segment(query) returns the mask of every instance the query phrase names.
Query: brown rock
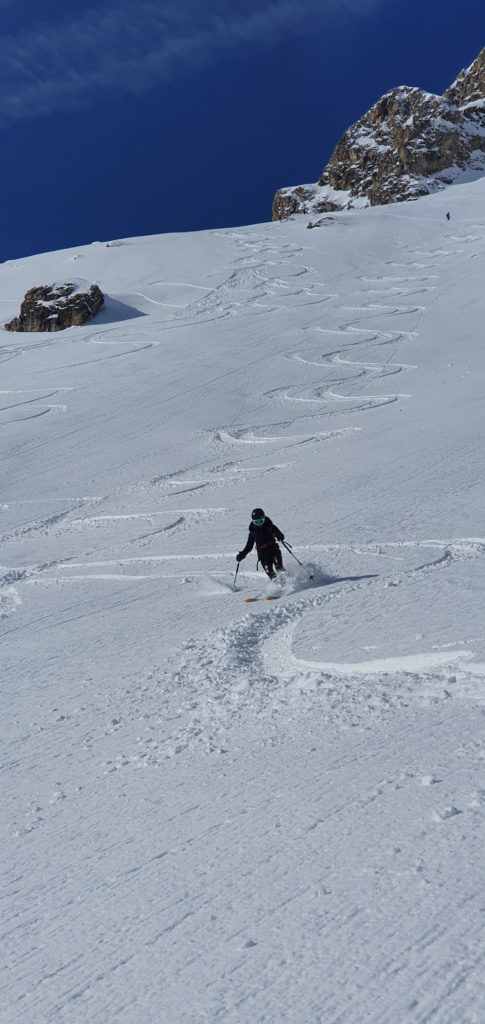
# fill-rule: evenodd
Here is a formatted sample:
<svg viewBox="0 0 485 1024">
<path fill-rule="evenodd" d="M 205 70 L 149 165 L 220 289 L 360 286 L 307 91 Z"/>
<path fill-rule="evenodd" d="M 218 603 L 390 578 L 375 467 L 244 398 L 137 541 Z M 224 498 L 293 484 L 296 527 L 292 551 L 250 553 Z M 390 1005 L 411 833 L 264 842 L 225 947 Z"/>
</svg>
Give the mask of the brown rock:
<svg viewBox="0 0 485 1024">
<path fill-rule="evenodd" d="M 69 283 L 38 286 L 29 289 L 22 302 L 19 315 L 4 326 L 6 330 L 17 332 L 47 332 L 58 331 L 74 325 L 82 325 L 94 317 L 103 306 L 104 298 L 102 291 L 95 283 L 87 287 L 86 282 Z"/>
<path fill-rule="evenodd" d="M 453 83 L 443 94 L 446 99 L 451 103 L 459 107 L 464 107 L 471 103 L 483 102 L 484 98 L 485 70 L 485 46 L 469 68 L 462 70 Z"/>
<path fill-rule="evenodd" d="M 403 86 L 392 90 L 379 99 L 370 110 L 344 133 L 316 185 L 297 186 L 277 192 L 273 204 L 273 219 L 284 219 L 295 213 L 316 213 L 409 200 L 441 189 L 457 180 L 466 172 L 479 176 L 485 173 L 485 48 L 471 66 L 460 73 L 455 81 L 441 97 L 419 89 Z"/>
<path fill-rule="evenodd" d="M 299 212 L 306 212 L 309 203 L 313 197 L 313 191 L 310 187 L 298 186 L 287 193 L 282 190 L 276 192 L 273 203 L 272 220 L 281 220 L 286 219 L 294 213 Z"/>
</svg>

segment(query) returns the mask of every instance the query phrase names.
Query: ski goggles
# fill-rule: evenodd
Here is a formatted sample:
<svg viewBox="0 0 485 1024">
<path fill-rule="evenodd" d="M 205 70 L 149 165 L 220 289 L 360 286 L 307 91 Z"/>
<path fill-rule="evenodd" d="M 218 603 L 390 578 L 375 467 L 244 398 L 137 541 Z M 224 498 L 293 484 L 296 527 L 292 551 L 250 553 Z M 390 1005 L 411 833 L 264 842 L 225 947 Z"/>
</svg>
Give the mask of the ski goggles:
<svg viewBox="0 0 485 1024">
<path fill-rule="evenodd" d="M 261 517 L 263 518 L 255 518 L 252 520 L 253 524 L 257 526 L 261 526 L 263 525 L 265 521 L 265 517 Z"/>
</svg>

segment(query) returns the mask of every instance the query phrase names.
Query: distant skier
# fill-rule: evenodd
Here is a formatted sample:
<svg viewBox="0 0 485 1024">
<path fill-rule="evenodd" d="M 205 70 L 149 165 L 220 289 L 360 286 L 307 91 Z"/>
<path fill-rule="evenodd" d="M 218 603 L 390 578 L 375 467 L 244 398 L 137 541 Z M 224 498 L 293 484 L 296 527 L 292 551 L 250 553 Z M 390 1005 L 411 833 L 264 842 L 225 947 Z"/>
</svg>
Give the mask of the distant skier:
<svg viewBox="0 0 485 1024">
<path fill-rule="evenodd" d="M 276 573 L 284 570 L 281 551 L 277 541 L 284 541 L 284 535 L 265 513 L 262 508 L 256 508 L 252 511 L 248 539 L 246 545 L 235 557 L 239 563 L 250 553 L 255 543 L 259 560 L 270 579 L 276 579 Z"/>
<path fill-rule="evenodd" d="M 449 221 L 451 217 L 450 212 L 447 212 L 446 215 L 446 219 Z"/>
</svg>

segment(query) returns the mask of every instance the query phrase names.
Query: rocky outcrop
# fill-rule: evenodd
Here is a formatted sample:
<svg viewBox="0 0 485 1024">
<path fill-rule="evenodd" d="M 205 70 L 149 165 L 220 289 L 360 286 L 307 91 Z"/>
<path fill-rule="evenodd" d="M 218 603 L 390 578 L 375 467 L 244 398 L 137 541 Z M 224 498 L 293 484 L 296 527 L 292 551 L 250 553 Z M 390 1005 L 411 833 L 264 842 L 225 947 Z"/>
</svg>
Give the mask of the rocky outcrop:
<svg viewBox="0 0 485 1024">
<path fill-rule="evenodd" d="M 403 86 L 389 91 L 361 118 L 345 132 L 335 149 L 318 182 L 314 185 L 303 185 L 278 191 L 273 202 L 273 220 L 285 219 L 295 213 L 319 213 L 409 200 L 439 190 L 456 181 L 485 175 L 485 47 L 471 66 L 462 72 L 441 97 L 420 89 Z"/>
<path fill-rule="evenodd" d="M 31 288 L 26 294 L 22 302 L 19 315 L 4 326 L 6 330 L 18 332 L 46 332 L 59 331 L 74 325 L 82 325 L 94 317 L 103 306 L 104 298 L 102 290 L 95 284 L 88 286 L 86 282 L 68 282 L 70 283 L 44 285 Z"/>
<path fill-rule="evenodd" d="M 478 103 L 483 110 L 485 90 L 485 46 L 473 63 L 466 69 L 462 70 L 453 83 L 443 94 L 445 98 L 451 103 L 462 108 Z"/>
</svg>

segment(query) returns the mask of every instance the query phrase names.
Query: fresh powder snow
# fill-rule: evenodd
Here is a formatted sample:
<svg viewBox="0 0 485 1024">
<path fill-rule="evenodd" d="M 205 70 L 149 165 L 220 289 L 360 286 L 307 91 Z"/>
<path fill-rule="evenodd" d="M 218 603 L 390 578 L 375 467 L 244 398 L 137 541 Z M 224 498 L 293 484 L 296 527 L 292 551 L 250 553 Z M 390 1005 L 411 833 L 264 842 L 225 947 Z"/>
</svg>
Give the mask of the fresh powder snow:
<svg viewBox="0 0 485 1024">
<path fill-rule="evenodd" d="M 310 232 L 305 218 L 226 230 L 110 241 L 0 265 L 0 321 L 14 317 L 28 287 L 73 278 L 100 284 L 106 305 L 93 322 L 52 335 L 0 333 L 1 490 L 0 494 L 3 825 L 1 946 L 4 967 L 0 1018 L 6 1024 L 467 1024 L 485 1022 L 485 630 L 485 184 L 484 179 L 406 204 L 333 214 Z M 252 553 L 235 571 L 254 505 L 262 507 L 284 533 L 302 567 L 284 550 L 285 574 L 274 594 Z"/>
</svg>

